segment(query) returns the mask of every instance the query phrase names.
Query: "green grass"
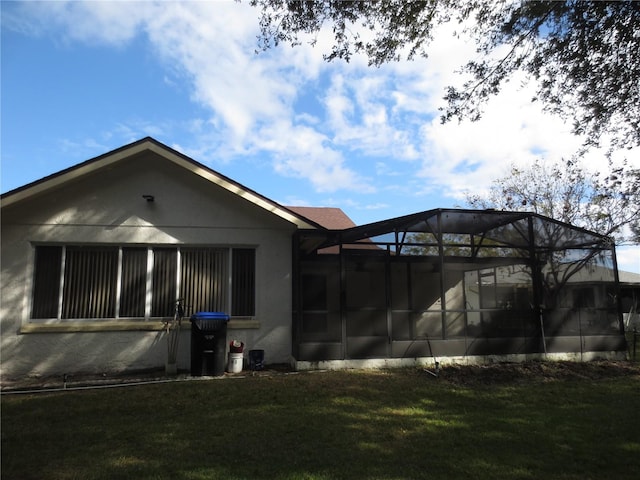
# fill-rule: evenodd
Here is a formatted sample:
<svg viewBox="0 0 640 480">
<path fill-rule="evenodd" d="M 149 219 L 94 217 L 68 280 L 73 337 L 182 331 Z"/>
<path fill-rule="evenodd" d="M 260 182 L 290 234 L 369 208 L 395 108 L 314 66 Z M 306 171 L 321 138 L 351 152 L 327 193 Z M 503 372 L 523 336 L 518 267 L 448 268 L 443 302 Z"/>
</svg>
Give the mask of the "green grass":
<svg viewBox="0 0 640 480">
<path fill-rule="evenodd" d="M 543 368 L 528 376 L 488 374 L 488 370 L 445 369 L 438 380 L 419 370 L 337 372 L 249 377 L 202 382 L 180 382 L 121 388 L 2 396 L 2 479 L 304 479 L 567 479 L 640 479 L 640 368 L 629 367 L 620 375 L 580 375 L 579 366 L 565 375 L 549 377 Z"/>
</svg>

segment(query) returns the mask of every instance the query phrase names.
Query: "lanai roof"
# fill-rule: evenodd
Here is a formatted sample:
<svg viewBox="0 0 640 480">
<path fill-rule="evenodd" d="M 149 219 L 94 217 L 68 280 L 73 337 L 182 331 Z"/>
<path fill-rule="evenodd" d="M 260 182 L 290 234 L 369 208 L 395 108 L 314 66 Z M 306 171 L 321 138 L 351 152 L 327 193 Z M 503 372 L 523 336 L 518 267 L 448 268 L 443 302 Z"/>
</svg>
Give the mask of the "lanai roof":
<svg viewBox="0 0 640 480">
<path fill-rule="evenodd" d="M 407 239 L 407 234 L 424 233 L 434 235 L 446 234 L 461 235 L 472 235 L 478 240 L 495 242 L 508 247 L 519 248 L 530 248 L 533 244 L 537 248 L 549 249 L 590 248 L 596 245 L 610 245 L 611 239 L 605 236 L 531 212 L 517 212 L 489 210 L 441 209 L 434 209 L 341 230 L 309 232 L 301 232 L 301 238 L 308 247 L 316 245 L 320 248 L 341 244 L 353 244 L 363 242 L 402 245 Z"/>
</svg>

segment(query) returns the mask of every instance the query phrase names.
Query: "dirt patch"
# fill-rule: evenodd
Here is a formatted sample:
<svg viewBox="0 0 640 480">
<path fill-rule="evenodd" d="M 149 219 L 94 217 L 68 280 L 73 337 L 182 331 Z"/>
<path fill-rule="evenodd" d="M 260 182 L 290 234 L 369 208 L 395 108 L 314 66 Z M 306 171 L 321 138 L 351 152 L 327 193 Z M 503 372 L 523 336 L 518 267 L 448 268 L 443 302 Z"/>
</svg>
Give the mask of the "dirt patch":
<svg viewBox="0 0 640 480">
<path fill-rule="evenodd" d="M 455 365 L 443 367 L 440 372 L 439 379 L 455 384 L 470 385 L 513 384 L 528 382 L 543 382 L 565 380 L 598 380 L 619 377 L 629 377 L 640 379 L 640 363 L 634 363 L 623 361 L 599 361 L 587 362 L 533 361 L 522 363 L 499 363 L 486 365 L 462 366 Z"/>
<path fill-rule="evenodd" d="M 167 375 L 163 369 L 117 372 L 95 373 L 85 373 L 81 372 L 72 374 L 36 377 L 29 377 L 9 379 L 2 379 L 1 388 L 2 392 L 29 390 L 52 390 L 83 387 L 123 385 L 150 382 L 163 382 L 183 380 L 192 380 L 218 378 L 234 378 L 246 376 L 265 376 L 281 374 L 291 372 L 291 368 L 285 364 L 271 364 L 259 371 L 253 372 L 247 368 L 239 373 L 231 373 L 225 372 L 221 377 L 192 377 L 188 371 L 181 371 L 176 375 Z"/>
<path fill-rule="evenodd" d="M 434 380 L 458 385 L 479 386 L 501 385 L 540 382 L 575 380 L 597 380 L 618 377 L 627 377 L 640 380 L 640 363 L 624 361 L 565 362 L 553 361 L 532 361 L 523 363 L 499 363 L 483 365 L 449 365 L 441 368 L 437 379 L 431 375 Z M 66 376 L 32 377 L 10 380 L 2 379 L 2 392 L 31 389 L 59 389 L 88 386 L 117 385 L 145 382 L 157 382 L 203 378 L 207 377 L 191 377 L 188 372 L 181 372 L 176 376 L 166 376 L 163 370 L 149 370 L 134 372 L 118 373 L 84 374 L 80 373 Z M 247 376 L 266 376 L 293 373 L 288 364 L 266 365 L 264 370 L 253 372 L 245 369 L 239 374 L 224 373 L 224 377 L 229 378 Z M 412 372 L 422 372 L 419 368 Z"/>
</svg>

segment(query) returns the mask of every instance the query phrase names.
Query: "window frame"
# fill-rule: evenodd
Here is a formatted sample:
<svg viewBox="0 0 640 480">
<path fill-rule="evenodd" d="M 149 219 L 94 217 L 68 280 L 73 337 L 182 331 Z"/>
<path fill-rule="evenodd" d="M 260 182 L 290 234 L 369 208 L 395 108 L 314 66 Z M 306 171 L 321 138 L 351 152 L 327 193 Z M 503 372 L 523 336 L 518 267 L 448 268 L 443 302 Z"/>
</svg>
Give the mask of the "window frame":
<svg viewBox="0 0 640 480">
<path fill-rule="evenodd" d="M 153 305 L 155 290 L 154 281 L 157 277 L 154 261 L 156 250 L 173 251 L 176 263 L 172 268 L 176 277 L 170 282 L 176 287 L 171 300 L 179 298 L 181 294 L 181 286 L 182 254 L 183 250 L 219 250 L 223 255 L 225 263 L 222 268 L 220 282 L 224 284 L 223 310 L 233 318 L 246 319 L 255 319 L 257 307 L 257 246 L 138 244 L 123 244 L 33 243 L 32 268 L 28 318 L 28 323 L 51 323 L 105 321 L 123 321 L 146 322 L 161 320 L 170 317 L 171 313 L 167 309 L 167 315 L 151 315 L 155 312 Z M 114 282 L 115 300 L 115 309 L 113 316 L 100 317 L 64 318 L 64 286 L 67 275 L 67 253 L 69 249 L 77 249 L 81 247 L 103 249 L 117 248 L 116 278 L 108 280 Z M 144 281 L 144 316 L 121 316 L 123 295 L 123 260 L 125 249 L 146 249 L 146 273 Z M 239 298 L 249 301 L 249 308 L 241 308 L 243 315 L 234 315 L 233 311 L 240 310 L 232 303 L 239 300 L 233 294 L 233 286 L 239 281 L 232 278 L 238 270 L 233 267 L 234 251 L 249 251 L 253 251 L 253 265 L 249 265 L 251 292 L 244 292 Z M 59 249 L 60 264 L 57 276 L 57 286 L 38 284 L 47 280 L 52 281 L 52 275 L 43 275 L 39 271 L 39 251 Z M 43 288 L 57 289 L 56 315 L 34 317 L 34 312 L 43 311 L 36 305 L 38 292 L 42 298 Z M 242 271 L 247 271 L 246 263 Z M 187 314 L 196 313 L 187 310 Z M 241 281 L 244 286 L 247 282 Z"/>
</svg>

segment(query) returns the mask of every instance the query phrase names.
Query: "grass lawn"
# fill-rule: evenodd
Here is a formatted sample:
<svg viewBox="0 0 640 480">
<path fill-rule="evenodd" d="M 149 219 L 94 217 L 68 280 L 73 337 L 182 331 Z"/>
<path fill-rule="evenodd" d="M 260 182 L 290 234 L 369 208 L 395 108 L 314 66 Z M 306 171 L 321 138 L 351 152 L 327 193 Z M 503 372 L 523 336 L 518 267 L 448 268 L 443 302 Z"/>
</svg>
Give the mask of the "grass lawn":
<svg viewBox="0 0 640 480">
<path fill-rule="evenodd" d="M 631 360 L 636 362 L 640 360 L 640 333 L 632 331 L 626 331 L 626 337 L 628 345 L 628 353 Z"/>
<path fill-rule="evenodd" d="M 309 480 L 332 479 L 636 479 L 640 478 L 640 366 L 636 364 L 532 364 L 513 366 L 471 367 L 446 367 L 437 379 L 420 370 L 323 372 L 179 382 L 107 389 L 2 396 L 2 479 L 305 479 Z"/>
</svg>

